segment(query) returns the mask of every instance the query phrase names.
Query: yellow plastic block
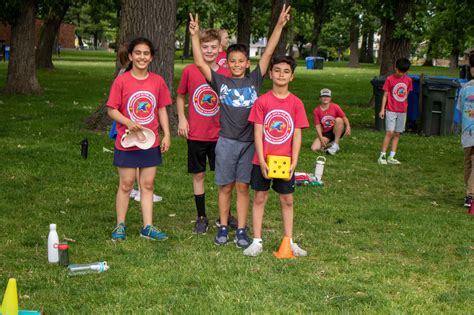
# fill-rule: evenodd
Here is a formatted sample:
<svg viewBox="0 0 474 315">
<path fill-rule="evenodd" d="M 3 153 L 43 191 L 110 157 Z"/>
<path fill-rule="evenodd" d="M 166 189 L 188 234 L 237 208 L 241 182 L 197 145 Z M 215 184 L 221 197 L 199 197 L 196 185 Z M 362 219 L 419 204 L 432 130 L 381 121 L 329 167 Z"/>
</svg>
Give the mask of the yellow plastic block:
<svg viewBox="0 0 474 315">
<path fill-rule="evenodd" d="M 280 156 L 268 155 L 267 158 L 267 164 L 269 168 L 268 176 L 271 178 L 288 179 L 289 179 L 290 173 L 291 158 L 286 156 Z"/>
</svg>

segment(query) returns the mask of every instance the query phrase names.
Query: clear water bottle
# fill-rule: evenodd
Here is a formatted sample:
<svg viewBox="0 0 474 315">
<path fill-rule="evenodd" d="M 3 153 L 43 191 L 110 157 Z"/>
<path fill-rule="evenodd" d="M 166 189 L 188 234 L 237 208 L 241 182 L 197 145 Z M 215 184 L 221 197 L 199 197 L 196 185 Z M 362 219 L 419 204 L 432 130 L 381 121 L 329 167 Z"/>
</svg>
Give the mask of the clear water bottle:
<svg viewBox="0 0 474 315">
<path fill-rule="evenodd" d="M 50 224 L 50 230 L 48 236 L 48 262 L 51 263 L 58 263 L 59 261 L 59 254 L 58 250 L 59 238 L 56 229 L 56 224 Z"/>
<path fill-rule="evenodd" d="M 109 268 L 106 261 L 102 262 L 97 262 L 89 264 L 72 264 L 68 266 L 69 275 L 79 275 L 91 273 L 101 273 L 107 271 Z"/>
<path fill-rule="evenodd" d="M 314 175 L 315 175 L 317 181 L 320 182 L 321 182 L 324 171 L 325 161 L 326 163 L 326 158 L 322 156 L 318 156 L 316 160 L 315 169 Z"/>
</svg>

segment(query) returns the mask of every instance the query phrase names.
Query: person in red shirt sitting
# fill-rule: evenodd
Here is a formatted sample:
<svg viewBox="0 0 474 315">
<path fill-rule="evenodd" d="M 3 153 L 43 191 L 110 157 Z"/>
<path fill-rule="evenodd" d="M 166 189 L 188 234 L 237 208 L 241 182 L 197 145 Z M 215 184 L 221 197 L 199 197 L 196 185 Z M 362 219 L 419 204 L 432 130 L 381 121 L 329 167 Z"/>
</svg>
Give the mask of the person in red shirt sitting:
<svg viewBox="0 0 474 315">
<path fill-rule="evenodd" d="M 319 150 L 326 150 L 330 155 L 335 155 L 340 148 L 339 146 L 340 140 L 343 136 L 343 135 L 350 136 L 351 132 L 351 129 L 349 121 L 345 114 L 338 104 L 331 103 L 331 90 L 324 88 L 320 92 L 321 105 L 314 109 L 313 113 L 317 135 L 317 137 L 313 142 L 310 149 L 315 152 Z"/>
</svg>

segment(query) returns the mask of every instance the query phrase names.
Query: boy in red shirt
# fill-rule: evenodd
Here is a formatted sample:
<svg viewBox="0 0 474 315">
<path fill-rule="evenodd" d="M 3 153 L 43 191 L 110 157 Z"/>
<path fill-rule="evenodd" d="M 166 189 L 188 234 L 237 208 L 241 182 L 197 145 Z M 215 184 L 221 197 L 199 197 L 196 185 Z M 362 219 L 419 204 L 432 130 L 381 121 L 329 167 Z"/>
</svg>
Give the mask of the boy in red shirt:
<svg viewBox="0 0 474 315">
<path fill-rule="evenodd" d="M 249 123 L 254 123 L 255 152 L 252 162 L 253 166 L 250 183 L 255 192 L 253 206 L 253 226 L 254 238 L 252 244 L 242 252 L 247 256 L 257 256 L 263 251 L 262 230 L 263 216 L 270 186 L 279 194 L 283 221 L 284 235 L 290 238 L 292 253 L 296 256 L 306 256 L 307 252 L 302 249 L 292 240 L 293 228 L 293 196 L 295 180 L 294 173 L 298 160 L 302 140 L 301 129 L 309 127 L 303 102 L 288 90 L 288 84 L 292 81 L 296 62 L 291 56 L 278 56 L 273 58 L 269 68 L 269 75 L 273 83 L 272 90 L 259 97 L 252 108 L 248 119 Z M 268 166 L 266 162 L 267 155 L 287 156 L 291 157 L 290 180 L 276 179 L 270 179 L 268 175 Z"/>
<path fill-rule="evenodd" d="M 335 155 L 340 148 L 339 145 L 340 140 L 343 135 L 350 136 L 351 132 L 350 122 L 338 104 L 331 103 L 331 90 L 325 88 L 320 91 L 320 97 L 321 105 L 314 109 L 313 113 L 317 135 L 317 136 L 310 148 L 315 152 L 319 150 L 326 150 L 330 155 Z"/>
<path fill-rule="evenodd" d="M 408 76 L 406 74 L 409 69 L 411 64 L 409 60 L 405 58 L 401 58 L 396 61 L 395 69 L 395 73 L 387 77 L 383 87 L 384 93 L 382 101 L 381 108 L 379 115 L 381 119 L 385 119 L 386 133 L 384 139 L 381 152 L 377 163 L 384 165 L 389 164 L 398 165 L 400 163 L 395 157 L 400 135 L 405 129 L 406 115 L 408 104 L 407 98 L 410 91 L 412 91 L 412 79 Z M 386 156 L 386 151 L 390 143 L 392 141 L 390 154 L 388 158 Z"/>
<path fill-rule="evenodd" d="M 193 231 L 198 234 L 205 234 L 208 229 L 208 221 L 205 209 L 205 194 L 204 183 L 206 167 L 206 160 L 208 160 L 210 170 L 214 172 L 215 164 L 215 148 L 217 141 L 220 127 L 219 118 L 219 99 L 217 94 L 209 85 L 195 64 L 192 64 L 185 67 L 177 90 L 177 108 L 179 121 L 178 128 L 178 134 L 186 138 L 188 146 L 188 172 L 192 174 L 194 196 L 197 213 L 197 219 Z M 214 71 L 223 75 L 230 76 L 230 70 L 219 66 L 216 62 L 220 45 L 218 30 L 210 29 L 201 32 L 200 37 L 201 49 L 204 60 Z M 189 94 L 188 119 L 186 117 L 185 112 L 186 94 Z M 237 221 L 232 216 L 229 220 Z M 237 222 L 232 222 L 235 226 Z"/>
</svg>

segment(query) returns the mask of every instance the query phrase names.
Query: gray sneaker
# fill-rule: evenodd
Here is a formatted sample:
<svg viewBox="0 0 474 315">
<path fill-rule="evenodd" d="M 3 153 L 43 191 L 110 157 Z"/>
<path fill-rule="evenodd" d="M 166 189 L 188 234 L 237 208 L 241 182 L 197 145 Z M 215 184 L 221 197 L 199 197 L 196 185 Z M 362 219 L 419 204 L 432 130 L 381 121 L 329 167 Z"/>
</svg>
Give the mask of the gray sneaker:
<svg viewBox="0 0 474 315">
<path fill-rule="evenodd" d="M 193 233 L 198 234 L 206 234 L 208 230 L 208 220 L 206 217 L 202 216 L 197 218 L 193 229 Z"/>
<path fill-rule="evenodd" d="M 252 242 L 251 245 L 244 250 L 243 253 L 246 256 L 250 256 L 255 257 L 261 254 L 263 250 L 263 246 L 261 242 Z"/>
<path fill-rule="evenodd" d="M 291 244 L 291 247 L 293 255 L 299 257 L 307 256 L 307 251 L 306 251 L 302 249 L 295 243 Z"/>
<path fill-rule="evenodd" d="M 228 227 L 226 226 L 221 225 L 215 238 L 214 241 L 216 245 L 226 245 L 228 242 Z"/>
<path fill-rule="evenodd" d="M 235 242 L 237 247 L 240 248 L 247 248 L 250 244 L 250 240 L 247 234 L 247 229 L 245 228 L 241 229 L 237 229 L 234 241 Z"/>
</svg>

